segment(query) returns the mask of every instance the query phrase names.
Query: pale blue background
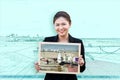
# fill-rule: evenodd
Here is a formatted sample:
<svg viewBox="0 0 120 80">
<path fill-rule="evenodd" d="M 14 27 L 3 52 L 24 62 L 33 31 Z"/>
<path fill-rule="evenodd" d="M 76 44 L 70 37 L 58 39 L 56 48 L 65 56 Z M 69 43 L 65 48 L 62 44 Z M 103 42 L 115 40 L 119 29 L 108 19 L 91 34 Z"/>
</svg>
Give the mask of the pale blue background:
<svg viewBox="0 0 120 80">
<path fill-rule="evenodd" d="M 69 13 L 71 17 L 72 21 L 72 26 L 70 30 L 70 32 L 74 37 L 81 38 L 83 41 L 85 48 L 86 66 L 86 70 L 82 73 L 77 75 L 79 80 L 119 80 L 120 78 L 120 45 L 120 28 L 119 30 L 120 24 L 120 0 L 0 0 L 0 60 L 0 80 L 43 80 L 45 74 L 41 73 L 36 73 L 36 71 L 34 67 L 34 62 L 36 62 L 38 58 L 38 43 L 37 41 L 41 41 L 47 36 L 51 36 L 56 34 L 54 30 L 54 27 L 52 23 L 52 19 L 55 13 L 60 10 L 63 10 Z M 14 36 L 7 36 L 11 34 L 18 34 Z M 37 35 L 37 38 L 32 37 Z M 36 41 L 32 41 L 32 39 L 35 39 Z M 24 40 L 29 40 L 28 42 Z M 40 40 L 38 39 L 41 38 Z"/>
<path fill-rule="evenodd" d="M 119 30 L 120 24 L 120 0 L 49 0 L 51 1 L 45 0 L 0 0 L 0 36 L 3 35 L 8 35 L 12 33 L 20 35 L 34 35 L 38 34 L 42 36 L 48 36 L 55 35 L 55 32 L 53 28 L 52 19 L 55 13 L 60 10 L 63 10 L 69 13 L 71 17 L 72 21 L 72 26 L 70 30 L 70 33 L 74 36 L 80 38 L 120 38 L 120 34 Z"/>
</svg>

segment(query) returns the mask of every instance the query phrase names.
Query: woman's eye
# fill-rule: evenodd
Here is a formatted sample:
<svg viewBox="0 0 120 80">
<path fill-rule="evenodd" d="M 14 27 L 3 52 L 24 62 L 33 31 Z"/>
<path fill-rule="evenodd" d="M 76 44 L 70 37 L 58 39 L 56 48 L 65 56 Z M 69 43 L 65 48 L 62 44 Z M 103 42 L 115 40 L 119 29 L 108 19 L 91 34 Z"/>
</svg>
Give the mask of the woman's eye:
<svg viewBox="0 0 120 80">
<path fill-rule="evenodd" d="M 59 26 L 59 24 L 56 24 L 56 26 Z"/>
<path fill-rule="evenodd" d="M 67 25 L 64 23 L 62 23 L 62 25 Z"/>
</svg>

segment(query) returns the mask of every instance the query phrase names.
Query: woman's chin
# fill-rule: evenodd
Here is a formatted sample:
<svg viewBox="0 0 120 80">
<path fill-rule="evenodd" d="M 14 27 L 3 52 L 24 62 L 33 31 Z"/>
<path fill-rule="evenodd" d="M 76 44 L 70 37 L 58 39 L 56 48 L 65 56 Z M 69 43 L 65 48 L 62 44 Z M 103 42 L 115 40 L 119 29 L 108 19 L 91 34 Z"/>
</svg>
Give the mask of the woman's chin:
<svg viewBox="0 0 120 80">
<path fill-rule="evenodd" d="M 64 31 L 63 33 L 58 33 L 59 36 L 63 37 L 67 35 Z"/>
<path fill-rule="evenodd" d="M 64 34 L 59 34 L 59 36 L 64 37 L 66 35 Z"/>
</svg>

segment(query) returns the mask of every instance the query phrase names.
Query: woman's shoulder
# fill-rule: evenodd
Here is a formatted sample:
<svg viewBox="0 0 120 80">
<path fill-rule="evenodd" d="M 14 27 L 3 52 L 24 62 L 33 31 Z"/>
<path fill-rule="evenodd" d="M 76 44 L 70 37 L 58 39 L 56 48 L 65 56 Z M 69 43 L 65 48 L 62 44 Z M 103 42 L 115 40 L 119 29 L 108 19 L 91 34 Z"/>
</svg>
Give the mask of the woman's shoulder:
<svg viewBox="0 0 120 80">
<path fill-rule="evenodd" d="M 82 39 L 74 37 L 73 38 L 70 34 L 70 39 L 69 37 L 70 42 L 81 43 L 82 43 Z"/>
<path fill-rule="evenodd" d="M 56 41 L 57 36 L 51 36 L 49 37 L 45 37 L 43 41 L 49 42 L 53 42 Z"/>
<path fill-rule="evenodd" d="M 75 42 L 82 43 L 82 39 L 76 38 L 74 38 L 74 40 Z"/>
</svg>

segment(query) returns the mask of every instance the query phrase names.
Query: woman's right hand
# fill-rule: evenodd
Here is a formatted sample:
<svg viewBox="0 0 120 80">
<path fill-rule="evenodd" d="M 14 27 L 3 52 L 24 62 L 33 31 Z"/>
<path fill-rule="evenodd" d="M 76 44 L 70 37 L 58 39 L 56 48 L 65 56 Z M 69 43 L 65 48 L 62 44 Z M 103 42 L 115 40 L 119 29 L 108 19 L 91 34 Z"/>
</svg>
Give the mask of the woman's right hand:
<svg viewBox="0 0 120 80">
<path fill-rule="evenodd" d="M 35 68 L 37 71 L 38 73 L 40 69 L 40 64 L 39 66 L 38 62 L 35 63 Z"/>
</svg>

